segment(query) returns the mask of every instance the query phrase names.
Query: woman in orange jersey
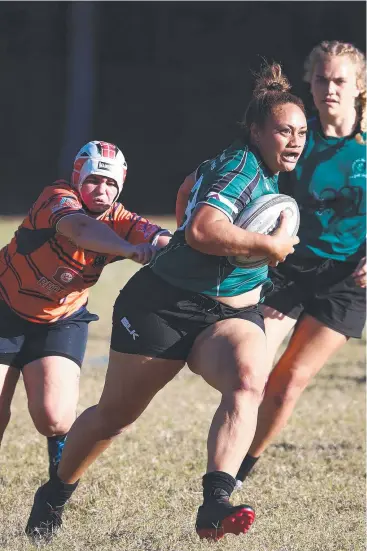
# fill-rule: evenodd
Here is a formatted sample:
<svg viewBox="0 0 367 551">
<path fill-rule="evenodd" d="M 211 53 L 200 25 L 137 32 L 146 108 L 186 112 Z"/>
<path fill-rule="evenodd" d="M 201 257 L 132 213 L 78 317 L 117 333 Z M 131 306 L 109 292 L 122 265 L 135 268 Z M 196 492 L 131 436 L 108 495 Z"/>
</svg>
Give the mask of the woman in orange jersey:
<svg viewBox="0 0 367 551">
<path fill-rule="evenodd" d="M 49 470 L 51 477 L 56 471 L 67 433 L 75 418 L 79 387 L 79 372 L 85 352 L 89 322 L 99 319 L 87 310 L 88 289 L 97 282 L 104 266 L 117 260 L 128 258 L 142 264 L 148 263 L 154 250 L 167 244 L 170 234 L 148 220 L 126 210 L 117 200 L 124 183 L 127 167 L 123 154 L 115 145 L 104 142 L 94 141 L 85 145 L 79 152 L 74 162 L 71 183 L 61 180 L 45 188 L 31 208 L 9 244 L 0 250 L 0 442 L 10 418 L 10 406 L 21 369 L 27 395 L 29 411 L 37 430 L 48 438 Z"/>
</svg>

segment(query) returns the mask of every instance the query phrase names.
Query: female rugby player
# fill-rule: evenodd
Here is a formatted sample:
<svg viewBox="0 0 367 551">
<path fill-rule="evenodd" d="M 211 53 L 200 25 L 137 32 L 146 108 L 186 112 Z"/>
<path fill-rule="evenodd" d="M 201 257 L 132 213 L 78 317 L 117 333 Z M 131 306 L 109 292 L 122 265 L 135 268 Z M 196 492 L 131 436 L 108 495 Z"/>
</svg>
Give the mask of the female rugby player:
<svg viewBox="0 0 367 551">
<path fill-rule="evenodd" d="M 162 246 L 168 241 L 167 231 L 128 211 L 117 200 L 124 183 L 127 166 L 122 152 L 113 144 L 95 141 L 87 144 L 80 150 L 75 160 L 70 184 L 60 180 L 45 188 L 16 232 L 11 242 L 0 250 L 0 442 L 10 418 L 10 406 L 21 369 L 27 395 L 29 411 L 37 430 L 48 438 L 49 465 L 50 477 L 55 473 L 67 432 L 75 419 L 79 385 L 79 374 L 87 342 L 88 324 L 99 317 L 87 311 L 88 288 L 96 283 L 105 265 L 118 259 L 129 258 L 143 264 L 150 260 L 153 250 L 152 243 Z"/>
<path fill-rule="evenodd" d="M 115 302 L 109 366 L 104 389 L 99 404 L 87 410 L 77 419 L 68 437 L 56 478 L 43 485 L 37 492 L 26 530 L 28 534 L 49 541 L 61 522 L 63 507 L 85 470 L 111 443 L 114 438 L 137 419 L 152 399 L 182 368 L 186 361 L 191 369 L 221 393 L 222 397 L 209 431 L 207 472 L 203 478 L 204 501 L 198 512 L 196 527 L 199 536 L 216 540 L 228 532 L 239 534 L 247 531 L 254 519 L 254 510 L 248 505 L 232 506 L 229 499 L 235 485 L 235 475 L 252 440 L 256 425 L 257 412 L 268 371 L 266 367 L 266 343 L 263 321 L 258 305 L 269 284 L 267 266 L 249 270 L 234 267 L 227 262 L 228 255 L 266 255 L 274 266 L 293 251 L 298 238 L 288 236 L 285 218 L 273 236 L 250 233 L 235 225 L 236 217 L 252 199 L 278 191 L 278 172 L 293 170 L 304 146 L 307 126 L 302 100 L 289 93 L 289 84 L 277 64 L 260 73 L 246 114 L 242 138 L 213 159 L 199 165 L 183 222 L 166 248 L 158 253 L 150 264 L 131 278 Z"/>
<path fill-rule="evenodd" d="M 353 45 L 335 41 L 324 41 L 313 49 L 305 63 L 305 80 L 309 83 L 318 115 L 309 122 L 308 140 L 303 154 L 294 172 L 284 179 L 284 191 L 296 198 L 301 211 L 300 242 L 291 258 L 270 271 L 276 290 L 266 298 L 264 314 L 270 361 L 273 361 L 278 348 L 288 333 L 295 328 L 288 346 L 271 373 L 260 409 L 255 437 L 237 476 L 242 482 L 260 456 L 288 421 L 299 397 L 312 379 L 332 356 L 351 338 L 360 338 L 365 323 L 366 311 L 366 254 L 365 250 L 366 222 L 366 57 Z"/>
</svg>

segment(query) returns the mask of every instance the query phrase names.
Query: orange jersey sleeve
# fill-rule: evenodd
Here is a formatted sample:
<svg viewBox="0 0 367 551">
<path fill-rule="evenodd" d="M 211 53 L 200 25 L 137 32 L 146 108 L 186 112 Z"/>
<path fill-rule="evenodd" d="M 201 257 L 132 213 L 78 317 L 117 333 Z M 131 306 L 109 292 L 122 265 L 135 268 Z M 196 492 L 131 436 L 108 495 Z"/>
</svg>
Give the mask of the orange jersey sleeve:
<svg viewBox="0 0 367 551">
<path fill-rule="evenodd" d="M 110 224 L 113 230 L 122 238 L 134 245 L 145 243 L 151 243 L 157 234 L 164 231 L 160 226 L 151 222 L 146 218 L 126 210 L 121 203 L 116 203 L 102 220 Z"/>
</svg>

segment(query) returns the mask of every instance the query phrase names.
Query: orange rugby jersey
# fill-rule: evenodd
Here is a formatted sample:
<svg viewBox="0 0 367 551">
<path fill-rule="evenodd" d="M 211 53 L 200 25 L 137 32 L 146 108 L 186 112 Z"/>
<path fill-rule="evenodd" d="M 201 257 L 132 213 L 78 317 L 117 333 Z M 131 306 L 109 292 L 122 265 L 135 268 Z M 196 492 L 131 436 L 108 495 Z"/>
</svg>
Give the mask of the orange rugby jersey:
<svg viewBox="0 0 367 551">
<path fill-rule="evenodd" d="M 75 213 L 85 213 L 78 193 L 65 181 L 61 180 L 45 188 L 30 210 L 9 244 L 0 250 L 0 296 L 12 309 L 16 314 L 29 321 L 39 323 L 50 323 L 64 317 L 68 317 L 87 303 L 88 289 L 97 282 L 105 265 L 123 258 L 79 248 L 66 237 L 56 232 L 56 224 L 63 216 Z M 108 225 L 120 236 L 134 245 L 150 241 L 161 231 L 160 227 L 137 215 L 126 210 L 122 204 L 116 203 L 97 219 Z"/>
</svg>

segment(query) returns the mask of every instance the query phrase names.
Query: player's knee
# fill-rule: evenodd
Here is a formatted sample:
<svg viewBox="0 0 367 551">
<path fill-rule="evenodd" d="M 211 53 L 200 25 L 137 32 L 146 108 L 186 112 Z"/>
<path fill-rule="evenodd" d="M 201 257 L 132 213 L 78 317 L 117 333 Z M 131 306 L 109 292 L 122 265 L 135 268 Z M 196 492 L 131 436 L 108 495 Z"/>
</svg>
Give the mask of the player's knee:
<svg viewBox="0 0 367 551">
<path fill-rule="evenodd" d="M 69 431 L 71 426 L 75 419 L 75 411 L 61 411 L 56 408 L 53 408 L 49 406 L 45 406 L 41 407 L 34 407 L 29 409 L 35 426 L 39 433 L 47 437 L 65 434 Z"/>
<path fill-rule="evenodd" d="M 256 367 L 248 363 L 241 363 L 233 378 L 231 387 L 231 391 L 234 392 L 239 400 L 243 396 L 247 399 L 249 395 L 256 401 L 260 402 L 266 381 L 266 374 L 256 370 Z"/>
<path fill-rule="evenodd" d="M 277 391 L 274 396 L 274 400 L 277 406 L 280 407 L 287 403 L 295 402 L 310 382 L 311 377 L 308 372 L 307 366 L 298 363 L 292 365 L 292 368 L 287 371 L 277 385 Z"/>
</svg>

